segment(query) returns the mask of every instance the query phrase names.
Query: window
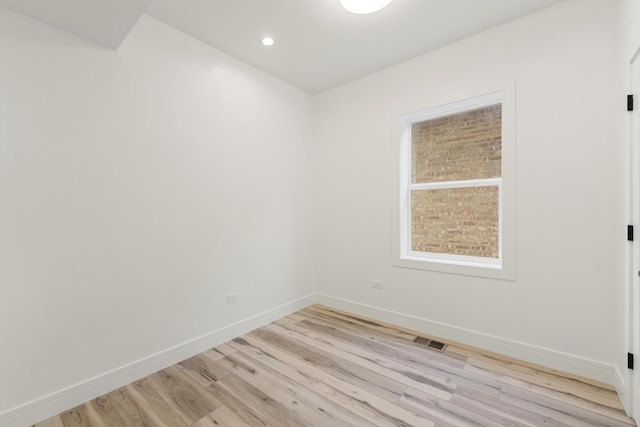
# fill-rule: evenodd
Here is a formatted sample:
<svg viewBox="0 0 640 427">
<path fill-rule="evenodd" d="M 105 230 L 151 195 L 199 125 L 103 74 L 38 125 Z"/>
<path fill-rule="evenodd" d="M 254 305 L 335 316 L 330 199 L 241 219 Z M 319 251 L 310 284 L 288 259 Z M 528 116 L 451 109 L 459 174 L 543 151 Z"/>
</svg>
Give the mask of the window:
<svg viewBox="0 0 640 427">
<path fill-rule="evenodd" d="M 501 271 L 504 267 L 504 235 L 505 209 L 503 173 L 504 124 L 503 119 L 503 91 L 438 106 L 400 117 L 399 172 L 398 253 L 396 265 L 473 274 L 468 271 L 490 270 Z M 455 267 L 468 268 L 456 272 Z"/>
</svg>

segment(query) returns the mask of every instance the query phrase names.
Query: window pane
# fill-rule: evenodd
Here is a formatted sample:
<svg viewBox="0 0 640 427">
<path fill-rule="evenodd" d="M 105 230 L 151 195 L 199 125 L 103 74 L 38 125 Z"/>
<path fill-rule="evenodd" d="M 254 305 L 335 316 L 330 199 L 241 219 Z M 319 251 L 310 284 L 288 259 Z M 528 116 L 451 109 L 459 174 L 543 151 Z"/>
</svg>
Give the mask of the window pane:
<svg viewBox="0 0 640 427">
<path fill-rule="evenodd" d="M 454 188 L 412 191 L 412 251 L 460 255 L 499 259 L 499 190 L 497 186 L 482 187 Z"/>
<path fill-rule="evenodd" d="M 412 137 L 412 183 L 422 183 L 492 178 L 501 177 L 501 142 L 502 112 L 501 104 L 489 106 L 416 123 L 411 126 Z"/>
</svg>

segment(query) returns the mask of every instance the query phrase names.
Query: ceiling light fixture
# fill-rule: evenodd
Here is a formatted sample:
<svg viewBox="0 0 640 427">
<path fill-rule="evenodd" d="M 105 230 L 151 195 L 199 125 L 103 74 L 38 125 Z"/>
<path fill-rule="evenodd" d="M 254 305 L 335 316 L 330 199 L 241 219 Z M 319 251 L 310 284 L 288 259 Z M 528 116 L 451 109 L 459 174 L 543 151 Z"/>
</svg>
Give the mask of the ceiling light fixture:
<svg viewBox="0 0 640 427">
<path fill-rule="evenodd" d="M 265 46 L 273 46 L 274 44 L 274 40 L 270 37 L 264 37 L 262 40 L 262 44 Z"/>
<path fill-rule="evenodd" d="M 340 0 L 341 5 L 348 11 L 357 14 L 368 14 L 376 12 L 382 9 L 392 2 L 392 0 Z"/>
</svg>

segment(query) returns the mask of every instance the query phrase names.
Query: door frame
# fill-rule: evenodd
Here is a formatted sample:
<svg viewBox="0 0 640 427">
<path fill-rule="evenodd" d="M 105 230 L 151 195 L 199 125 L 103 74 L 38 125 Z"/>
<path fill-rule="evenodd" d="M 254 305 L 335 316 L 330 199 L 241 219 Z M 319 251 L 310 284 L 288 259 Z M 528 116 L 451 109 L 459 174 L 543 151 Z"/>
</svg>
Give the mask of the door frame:
<svg viewBox="0 0 640 427">
<path fill-rule="evenodd" d="M 627 298 L 625 302 L 625 328 L 624 333 L 627 350 L 637 358 L 640 354 L 640 118 L 639 114 L 640 110 L 640 100 L 637 95 L 640 91 L 640 46 L 629 62 L 629 93 L 634 95 L 635 101 L 634 109 L 628 115 L 625 153 L 628 155 L 626 168 L 627 194 L 626 214 L 628 223 L 634 226 L 635 232 L 634 241 L 629 243 L 625 252 L 625 294 Z M 640 365 L 633 370 L 627 372 L 628 388 L 627 409 L 631 411 L 631 416 L 638 422 L 640 418 Z"/>
</svg>

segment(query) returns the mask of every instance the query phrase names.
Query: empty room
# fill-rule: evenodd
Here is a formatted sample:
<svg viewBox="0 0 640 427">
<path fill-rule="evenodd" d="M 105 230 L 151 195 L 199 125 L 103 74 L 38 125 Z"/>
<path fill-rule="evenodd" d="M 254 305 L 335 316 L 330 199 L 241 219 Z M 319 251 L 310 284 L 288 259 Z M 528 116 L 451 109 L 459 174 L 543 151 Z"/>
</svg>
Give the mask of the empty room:
<svg viewBox="0 0 640 427">
<path fill-rule="evenodd" d="M 145 426 L 198 427 L 227 426 L 635 426 L 640 417 L 640 219 L 640 1 L 629 0 L 0 0 L 0 427 Z"/>
</svg>

